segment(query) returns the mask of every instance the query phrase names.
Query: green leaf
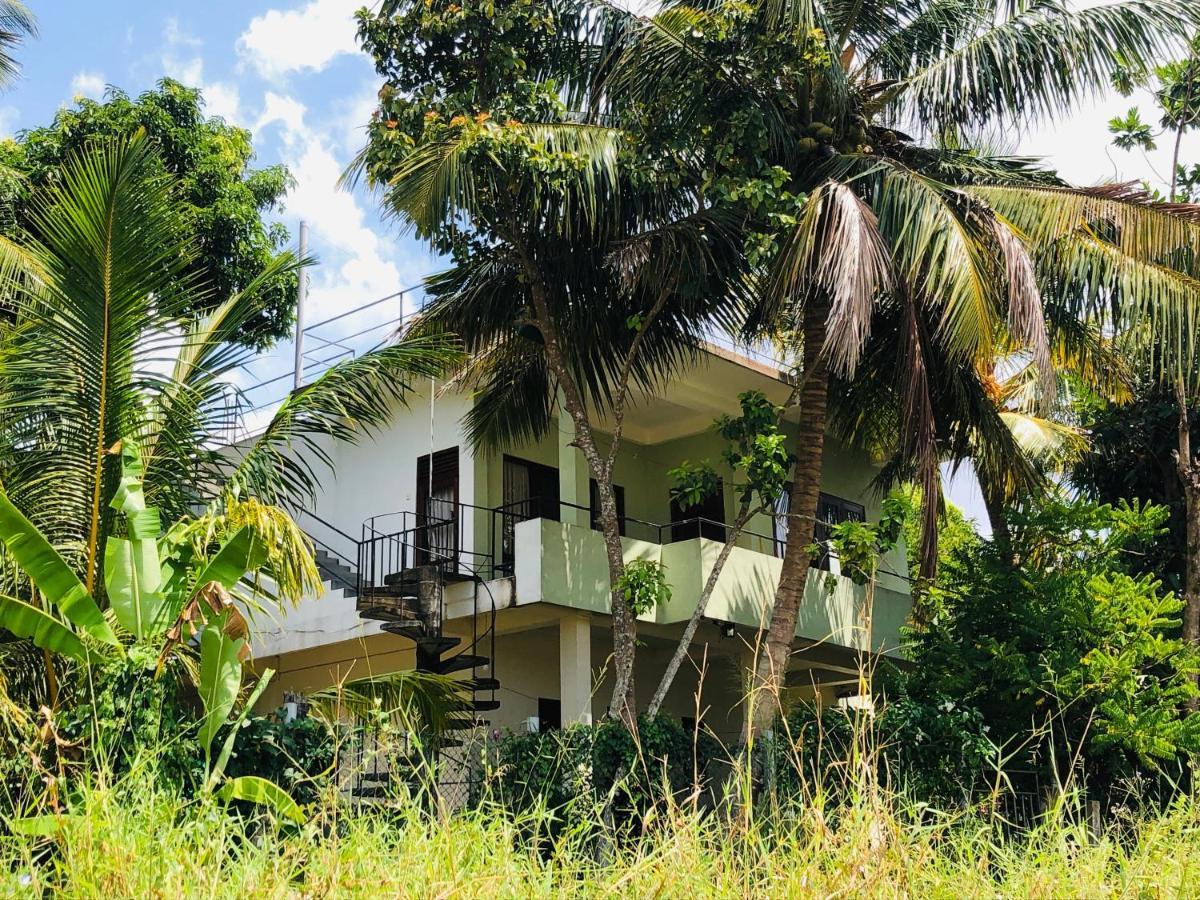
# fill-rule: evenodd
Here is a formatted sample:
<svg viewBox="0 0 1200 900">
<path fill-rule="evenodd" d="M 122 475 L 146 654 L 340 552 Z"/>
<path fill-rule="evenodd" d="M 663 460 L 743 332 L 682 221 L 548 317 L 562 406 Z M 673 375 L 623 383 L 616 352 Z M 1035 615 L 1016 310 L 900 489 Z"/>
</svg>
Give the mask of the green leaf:
<svg viewBox="0 0 1200 900">
<path fill-rule="evenodd" d="M 187 597 L 193 597 L 203 586 L 215 581 L 228 590 L 233 588 L 246 572 L 258 570 L 267 560 L 267 552 L 255 528 L 247 524 L 225 542 L 193 581 Z"/>
<path fill-rule="evenodd" d="M 120 647 L 120 642 L 84 585 L 49 542 L 12 503 L 4 492 L 0 490 L 0 538 L 15 561 L 47 599 L 56 606 L 70 623 L 104 643 Z"/>
<path fill-rule="evenodd" d="M 223 801 L 242 800 L 269 807 L 279 814 L 299 824 L 304 824 L 305 817 L 296 801 L 282 788 L 270 780 L 257 776 L 240 776 L 226 782 L 218 792 L 217 796 Z"/>
<path fill-rule="evenodd" d="M 108 597 L 118 622 L 140 640 L 158 631 L 165 630 L 168 624 L 161 587 L 163 578 L 157 544 L 161 523 L 158 510 L 146 506 L 142 481 L 144 470 L 138 445 L 126 437 L 122 442 L 122 478 L 110 505 L 125 516 L 129 538 L 109 538 L 105 550 L 105 581 Z"/>
<path fill-rule="evenodd" d="M 108 597 L 117 621 L 139 640 L 166 626 L 162 593 L 158 590 L 161 573 L 155 541 L 142 539 L 133 541 L 122 538 L 110 537 L 105 548 L 105 581 Z"/>
<path fill-rule="evenodd" d="M 234 639 L 225 634 L 224 629 L 228 617 L 228 612 L 209 621 L 200 634 L 200 691 L 205 713 L 198 736 L 208 758 L 211 754 L 211 745 L 216 734 L 226 722 L 235 702 L 241 682 L 242 672 L 240 652 L 245 643 L 243 638 Z"/>
<path fill-rule="evenodd" d="M 79 816 L 46 814 L 12 819 L 8 821 L 9 828 L 15 834 L 27 837 L 51 837 L 56 835 L 67 825 L 81 820 Z"/>
<path fill-rule="evenodd" d="M 232 727 L 224 742 L 221 751 L 206 780 L 205 789 L 210 790 L 223 773 L 232 753 L 238 731 L 254 706 L 262 695 L 274 674 L 274 670 L 267 668 L 263 673 L 234 722 Z"/>
<path fill-rule="evenodd" d="M 12 597 L 0 595 L 0 627 L 19 637 L 28 639 L 41 649 L 71 657 L 86 663 L 90 655 L 85 645 L 73 631 L 61 622 L 36 607 Z"/>
</svg>

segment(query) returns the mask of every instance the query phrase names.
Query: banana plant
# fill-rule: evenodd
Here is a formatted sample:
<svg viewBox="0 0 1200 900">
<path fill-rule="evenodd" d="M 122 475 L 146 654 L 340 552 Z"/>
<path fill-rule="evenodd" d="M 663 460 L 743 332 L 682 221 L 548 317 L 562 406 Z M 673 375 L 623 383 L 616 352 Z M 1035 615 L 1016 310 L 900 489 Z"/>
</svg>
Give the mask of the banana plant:
<svg viewBox="0 0 1200 900">
<path fill-rule="evenodd" d="M 159 510 L 146 504 L 142 481 L 145 470 L 137 443 L 124 438 L 113 451 L 121 454 L 121 478 L 111 504 L 124 520 L 124 535 L 110 537 L 104 553 L 104 582 L 109 614 L 102 612 L 101 605 L 52 545 L 0 490 L 0 540 L 16 565 L 24 571 L 41 603 L 0 595 L 0 627 L 51 654 L 62 654 L 88 666 L 106 656 L 125 655 L 127 645 L 157 648 L 157 675 L 170 655 L 193 643 L 199 647 L 199 692 L 204 709 L 197 731 L 206 762 L 205 791 L 213 791 L 223 778 L 238 727 L 265 688 L 272 673 L 267 670 L 233 722 L 234 727 L 215 759 L 212 746 L 219 731 L 230 722 L 242 684 L 245 662 L 249 655 L 248 624 L 233 596 L 238 583 L 263 571 L 271 553 L 255 525 L 242 525 L 210 555 L 197 533 L 207 536 L 208 531 L 178 524 L 163 535 Z M 303 819 L 298 807 L 282 789 L 253 778 L 227 781 L 218 796 L 269 804 L 288 819 Z"/>
</svg>

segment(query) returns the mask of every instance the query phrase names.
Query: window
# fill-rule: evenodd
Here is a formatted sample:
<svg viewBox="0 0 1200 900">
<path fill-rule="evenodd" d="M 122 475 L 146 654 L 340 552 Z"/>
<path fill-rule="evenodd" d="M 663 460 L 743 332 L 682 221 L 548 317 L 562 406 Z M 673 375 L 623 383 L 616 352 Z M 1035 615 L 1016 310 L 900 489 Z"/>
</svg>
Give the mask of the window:
<svg viewBox="0 0 1200 900">
<path fill-rule="evenodd" d="M 561 703 L 560 699 L 538 697 L 538 706 L 539 732 L 561 729 Z"/>
<path fill-rule="evenodd" d="M 813 567 L 829 571 L 829 559 L 828 544 L 830 537 L 830 527 L 845 521 L 865 521 L 865 510 L 863 505 L 821 492 L 818 502 L 817 521 L 814 527 L 814 542 L 821 548 L 821 552 L 812 562 Z M 778 556 L 782 557 L 786 548 L 789 529 L 788 515 L 791 485 L 787 485 L 777 500 L 775 506 L 775 549 Z"/>
<path fill-rule="evenodd" d="M 459 496 L 459 458 L 458 447 L 451 447 L 417 459 L 417 510 L 416 561 L 418 565 L 440 562 L 453 562 L 457 554 L 457 527 Z"/>
<path fill-rule="evenodd" d="M 814 541 L 821 549 L 820 554 L 813 560 L 812 565 L 817 568 L 828 571 L 830 567 L 830 558 L 828 546 L 831 534 L 831 527 L 845 521 L 865 522 L 865 511 L 862 505 L 823 493 L 819 497 L 817 519 L 814 530 Z"/>
<path fill-rule="evenodd" d="M 671 523 L 671 541 L 675 542 L 702 537 L 713 541 L 724 542 L 726 538 L 723 483 L 718 481 L 718 487 L 714 492 L 698 504 L 683 509 L 673 497 L 670 503 Z"/>
<path fill-rule="evenodd" d="M 595 479 L 589 479 L 589 500 L 591 528 L 597 531 L 601 530 L 600 515 L 600 502 L 598 485 Z M 613 485 L 617 509 L 619 532 L 623 537 L 626 533 L 625 492 L 623 486 Z"/>
</svg>

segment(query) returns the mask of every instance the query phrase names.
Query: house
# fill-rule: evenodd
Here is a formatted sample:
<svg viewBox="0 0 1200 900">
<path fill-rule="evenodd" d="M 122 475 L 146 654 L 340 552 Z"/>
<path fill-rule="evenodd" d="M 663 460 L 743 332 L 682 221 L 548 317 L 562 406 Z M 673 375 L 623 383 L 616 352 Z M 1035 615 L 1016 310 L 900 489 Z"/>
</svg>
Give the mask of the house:
<svg viewBox="0 0 1200 900">
<path fill-rule="evenodd" d="M 464 393 L 434 384 L 415 394 L 383 433 L 361 443 L 330 447 L 334 467 L 313 509 L 299 520 L 314 541 L 328 588 L 324 596 L 306 601 L 278 622 L 263 623 L 254 648 L 257 664 L 277 670 L 268 704 L 345 679 L 414 668 L 455 673 L 470 685 L 478 716 L 495 728 L 549 727 L 601 717 L 611 692 L 608 580 L 603 542 L 597 530 L 595 490 L 566 415 L 542 440 L 498 451 L 471 448 L 460 424 L 473 400 Z M 790 388 L 778 367 L 712 345 L 696 366 L 674 378 L 660 396 L 640 398 L 629 410 L 614 475 L 627 557 L 662 561 L 672 588 L 671 601 L 640 617 L 637 680 L 643 704 L 649 699 L 691 613 L 735 511 L 730 487 L 698 508 L 681 510 L 670 498 L 668 471 L 685 460 L 720 462 L 721 439 L 711 428 L 717 415 L 738 413 L 738 394 L 755 389 L 782 404 Z M 759 625 L 769 612 L 780 570 L 787 520 L 764 514 L 737 541 L 693 646 L 694 665 L 684 665 L 663 709 L 682 717 L 699 716 L 716 734 L 736 738 L 743 726 L 742 698 Z M 864 627 L 865 589 L 839 574 L 837 559 L 823 553 L 810 569 L 789 680 L 802 695 L 832 699 L 856 692 L 858 659 L 864 650 L 896 656 L 910 603 L 903 548 L 884 559 L 869 629 Z M 821 518 L 876 520 L 879 502 L 870 485 L 877 470 L 868 457 L 830 443 L 825 454 Z"/>
</svg>

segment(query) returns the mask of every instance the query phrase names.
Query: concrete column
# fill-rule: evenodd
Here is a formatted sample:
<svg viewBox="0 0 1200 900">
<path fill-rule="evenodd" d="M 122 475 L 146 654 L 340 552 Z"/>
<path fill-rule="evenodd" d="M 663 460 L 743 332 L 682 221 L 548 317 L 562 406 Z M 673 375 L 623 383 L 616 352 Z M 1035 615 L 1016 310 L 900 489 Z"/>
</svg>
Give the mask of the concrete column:
<svg viewBox="0 0 1200 900">
<path fill-rule="evenodd" d="M 582 527 L 590 527 L 590 515 L 588 508 L 590 504 L 589 467 L 581 451 L 572 444 L 576 436 L 574 422 L 565 408 L 560 389 L 558 407 L 558 464 L 560 488 L 560 499 L 564 505 L 560 507 L 560 517 L 562 522 Z"/>
<path fill-rule="evenodd" d="M 559 620 L 559 670 L 562 725 L 577 723 L 592 724 L 591 690 L 592 686 L 590 616 L 571 612 L 563 615 Z"/>
</svg>

